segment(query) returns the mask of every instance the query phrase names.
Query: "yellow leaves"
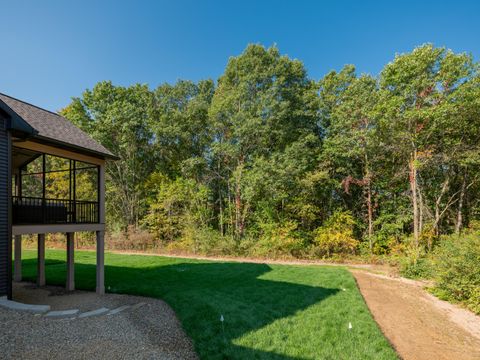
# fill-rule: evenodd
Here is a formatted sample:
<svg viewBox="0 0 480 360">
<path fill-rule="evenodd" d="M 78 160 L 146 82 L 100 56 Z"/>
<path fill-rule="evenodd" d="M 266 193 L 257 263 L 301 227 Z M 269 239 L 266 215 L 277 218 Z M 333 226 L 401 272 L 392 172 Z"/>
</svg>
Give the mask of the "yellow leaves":
<svg viewBox="0 0 480 360">
<path fill-rule="evenodd" d="M 329 255 L 332 253 L 354 253 L 359 244 L 359 241 L 352 237 L 349 232 L 342 232 L 334 230 L 328 230 L 326 231 L 319 231 L 316 236 L 315 241 L 319 249 L 325 252 Z"/>
<path fill-rule="evenodd" d="M 417 152 L 417 157 L 420 159 L 428 159 L 432 157 L 433 155 L 433 151 L 430 149 L 425 149 Z"/>
<path fill-rule="evenodd" d="M 316 230 L 314 240 L 317 247 L 320 252 L 329 256 L 331 253 L 354 253 L 360 243 L 353 236 L 354 219 L 350 212 L 344 212 L 338 211 L 333 214 L 325 223 L 324 225 Z"/>
<path fill-rule="evenodd" d="M 298 233 L 298 224 L 293 221 L 286 221 L 279 225 L 271 224 L 270 223 L 264 231 L 260 239 L 255 245 L 253 252 L 254 256 L 270 256 L 274 257 L 283 256 L 291 256 L 302 247 L 303 241 Z"/>
</svg>

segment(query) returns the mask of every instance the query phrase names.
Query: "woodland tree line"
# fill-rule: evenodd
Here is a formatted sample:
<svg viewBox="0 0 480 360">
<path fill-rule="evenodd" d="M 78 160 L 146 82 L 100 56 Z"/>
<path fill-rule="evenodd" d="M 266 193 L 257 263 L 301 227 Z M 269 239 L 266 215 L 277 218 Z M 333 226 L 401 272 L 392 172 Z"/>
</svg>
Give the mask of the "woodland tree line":
<svg viewBox="0 0 480 360">
<path fill-rule="evenodd" d="M 393 58 L 377 76 L 357 73 L 353 65 L 347 65 L 340 72 L 332 71 L 320 80 L 310 78 L 302 62 L 280 54 L 278 48 L 249 45 L 241 55 L 230 58 L 223 74 L 217 81 L 207 80 L 196 82 L 185 80 L 151 89 L 146 85 L 116 86 L 106 80 L 85 92 L 62 111 L 63 115 L 84 129 L 122 159 L 108 164 L 107 209 L 110 232 L 129 234 L 141 230 L 152 233 L 153 246 L 203 253 L 269 256 L 321 257 L 349 254 L 379 255 L 403 252 L 419 257 L 435 248 L 443 235 L 461 234 L 478 226 L 480 206 L 480 68 L 470 55 L 427 44 Z"/>
</svg>

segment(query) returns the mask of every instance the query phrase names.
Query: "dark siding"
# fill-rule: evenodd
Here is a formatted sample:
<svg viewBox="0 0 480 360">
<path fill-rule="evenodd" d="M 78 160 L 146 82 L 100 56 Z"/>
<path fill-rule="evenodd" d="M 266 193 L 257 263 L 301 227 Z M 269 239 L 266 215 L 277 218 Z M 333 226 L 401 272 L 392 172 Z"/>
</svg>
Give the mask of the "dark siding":
<svg viewBox="0 0 480 360">
<path fill-rule="evenodd" d="M 8 216 L 9 200 L 8 192 L 10 187 L 9 184 L 9 142 L 4 119 L 0 118 L 0 296 L 6 296 L 9 292 L 10 275 L 11 269 L 8 268 L 11 266 L 10 261 L 11 254 L 9 252 L 11 240 L 10 236 Z"/>
</svg>

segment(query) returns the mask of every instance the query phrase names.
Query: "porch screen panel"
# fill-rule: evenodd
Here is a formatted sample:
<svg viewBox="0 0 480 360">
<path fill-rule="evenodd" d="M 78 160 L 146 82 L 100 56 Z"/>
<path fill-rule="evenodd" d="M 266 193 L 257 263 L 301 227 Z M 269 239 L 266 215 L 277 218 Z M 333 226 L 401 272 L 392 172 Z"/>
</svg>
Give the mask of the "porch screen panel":
<svg viewBox="0 0 480 360">
<path fill-rule="evenodd" d="M 42 157 L 40 156 L 27 165 L 22 169 L 22 196 L 25 197 L 41 198 L 43 194 L 43 172 Z"/>
</svg>

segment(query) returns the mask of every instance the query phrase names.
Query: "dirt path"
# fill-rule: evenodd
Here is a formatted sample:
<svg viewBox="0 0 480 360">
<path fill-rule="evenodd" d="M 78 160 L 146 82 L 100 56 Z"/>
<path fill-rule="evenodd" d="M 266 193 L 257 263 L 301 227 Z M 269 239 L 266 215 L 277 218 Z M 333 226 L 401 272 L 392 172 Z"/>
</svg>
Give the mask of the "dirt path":
<svg viewBox="0 0 480 360">
<path fill-rule="evenodd" d="M 364 298 L 375 319 L 385 335 L 393 345 L 401 357 L 406 360 L 434 360 L 463 360 L 480 360 L 480 317 L 436 298 L 425 291 L 421 283 L 409 280 L 392 278 L 359 270 L 352 270 Z"/>
</svg>

